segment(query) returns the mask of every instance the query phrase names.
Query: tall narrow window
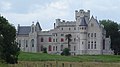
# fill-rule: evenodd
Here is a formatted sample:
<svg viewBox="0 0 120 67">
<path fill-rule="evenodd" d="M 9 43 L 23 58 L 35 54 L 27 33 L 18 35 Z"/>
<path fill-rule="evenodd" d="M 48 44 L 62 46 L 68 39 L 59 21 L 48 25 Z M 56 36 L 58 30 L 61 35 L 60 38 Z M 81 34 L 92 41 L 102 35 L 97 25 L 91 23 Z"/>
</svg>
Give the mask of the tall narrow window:
<svg viewBox="0 0 120 67">
<path fill-rule="evenodd" d="M 42 44 L 41 46 L 41 50 L 42 52 L 45 48 L 46 49 L 45 47 L 44 49 Z"/>
<path fill-rule="evenodd" d="M 91 37 L 93 37 L 93 33 L 91 33 Z"/>
<path fill-rule="evenodd" d="M 64 34 L 61 34 L 61 36 L 64 36 Z"/>
<path fill-rule="evenodd" d="M 68 29 L 71 30 L 71 28 Z"/>
<path fill-rule="evenodd" d="M 96 37 L 96 33 L 94 33 L 94 37 Z"/>
<path fill-rule="evenodd" d="M 73 29 L 76 30 L 76 28 Z"/>
<path fill-rule="evenodd" d="M 21 40 L 19 40 L 19 47 L 21 47 Z"/>
<path fill-rule="evenodd" d="M 94 49 L 96 49 L 96 40 L 94 43 Z"/>
<path fill-rule="evenodd" d="M 34 47 L 34 39 L 32 39 L 31 42 L 32 47 Z"/>
<path fill-rule="evenodd" d="M 43 40 L 45 39 L 41 38 L 41 42 L 45 41 Z"/>
<path fill-rule="evenodd" d="M 103 49 L 105 49 L 105 40 L 103 38 Z"/>
<path fill-rule="evenodd" d="M 88 37 L 90 37 L 90 33 L 88 33 Z"/>
<path fill-rule="evenodd" d="M 64 42 L 64 40 L 65 39 L 61 38 L 61 42 Z"/>
<path fill-rule="evenodd" d="M 57 38 L 56 41 L 57 43 Z"/>
<path fill-rule="evenodd" d="M 55 46 L 53 46 L 53 51 L 55 51 Z"/>
<path fill-rule="evenodd" d="M 56 47 L 56 52 L 57 50 L 57 45 Z"/>
<path fill-rule="evenodd" d="M 63 30 L 63 28 L 60 29 Z"/>
<path fill-rule="evenodd" d="M 63 51 L 63 45 L 61 45 L 61 51 Z"/>
<path fill-rule="evenodd" d="M 28 40 L 26 40 L 26 47 L 28 47 Z"/>
<path fill-rule="evenodd" d="M 91 49 L 93 49 L 93 40 L 91 43 Z"/>
<path fill-rule="evenodd" d="M 55 42 L 55 39 L 53 39 L 53 42 Z"/>
<path fill-rule="evenodd" d="M 50 36 L 49 38 L 49 42 L 52 42 L 52 40 Z"/>
<path fill-rule="evenodd" d="M 51 51 L 51 45 L 49 45 L 48 50 L 49 51 Z"/>
</svg>

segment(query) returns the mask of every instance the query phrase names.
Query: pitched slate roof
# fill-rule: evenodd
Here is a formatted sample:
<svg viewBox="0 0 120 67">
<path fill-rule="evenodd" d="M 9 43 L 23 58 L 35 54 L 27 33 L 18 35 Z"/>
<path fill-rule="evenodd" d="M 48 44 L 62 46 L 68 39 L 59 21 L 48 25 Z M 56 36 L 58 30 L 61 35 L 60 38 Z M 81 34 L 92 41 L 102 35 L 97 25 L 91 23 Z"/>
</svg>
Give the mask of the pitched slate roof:
<svg viewBox="0 0 120 67">
<path fill-rule="evenodd" d="M 80 20 L 81 18 L 80 25 L 81 26 L 87 26 L 87 24 L 85 18 L 86 17 L 81 17 Z"/>
<path fill-rule="evenodd" d="M 31 29 L 31 27 L 29 26 L 22 26 L 18 27 L 18 33 L 16 34 L 21 35 L 28 35 L 30 33 Z"/>
</svg>

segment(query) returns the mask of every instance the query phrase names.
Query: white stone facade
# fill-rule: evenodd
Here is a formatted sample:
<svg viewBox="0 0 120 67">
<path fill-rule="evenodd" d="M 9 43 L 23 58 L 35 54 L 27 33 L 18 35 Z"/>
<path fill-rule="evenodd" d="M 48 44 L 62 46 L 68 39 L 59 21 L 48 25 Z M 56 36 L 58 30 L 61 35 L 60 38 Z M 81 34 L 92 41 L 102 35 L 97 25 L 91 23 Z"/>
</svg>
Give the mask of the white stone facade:
<svg viewBox="0 0 120 67">
<path fill-rule="evenodd" d="M 76 9 L 75 14 L 75 21 L 64 21 L 66 20 L 61 21 L 60 19 L 56 19 L 56 23 L 54 23 L 54 29 L 47 31 L 42 31 L 42 29 L 38 21 L 35 26 L 33 23 L 31 26 L 22 26 L 18 25 L 18 29 L 16 39 L 19 44 L 21 51 L 30 52 L 42 52 L 43 50 L 43 48 L 47 48 L 47 52 L 51 54 L 61 54 L 61 53 L 63 49 L 68 47 L 67 41 L 65 37 L 65 35 L 70 34 L 72 35 L 72 41 L 70 43 L 70 49 L 71 55 L 80 55 L 87 54 L 91 55 L 106 54 L 113 54 L 113 50 L 112 52 L 110 48 L 111 41 L 110 37 L 108 38 L 106 38 L 106 32 L 103 25 L 100 25 L 98 21 L 92 16 L 90 19 L 90 11 L 89 9 L 86 13 L 84 10 L 77 11 Z"/>
</svg>

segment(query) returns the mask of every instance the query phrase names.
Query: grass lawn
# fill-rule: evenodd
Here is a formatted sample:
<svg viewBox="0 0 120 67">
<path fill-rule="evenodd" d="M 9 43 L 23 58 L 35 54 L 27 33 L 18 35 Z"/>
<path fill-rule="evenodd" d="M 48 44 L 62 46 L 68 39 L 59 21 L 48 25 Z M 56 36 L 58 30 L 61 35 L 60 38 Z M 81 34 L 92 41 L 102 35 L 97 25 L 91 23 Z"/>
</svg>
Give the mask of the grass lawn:
<svg viewBox="0 0 120 67">
<path fill-rule="evenodd" d="M 40 53 L 31 53 L 21 52 L 19 56 L 19 61 L 62 61 L 77 62 L 120 62 L 120 56 L 118 55 L 87 55 L 73 56 L 67 56 L 55 55 Z"/>
</svg>

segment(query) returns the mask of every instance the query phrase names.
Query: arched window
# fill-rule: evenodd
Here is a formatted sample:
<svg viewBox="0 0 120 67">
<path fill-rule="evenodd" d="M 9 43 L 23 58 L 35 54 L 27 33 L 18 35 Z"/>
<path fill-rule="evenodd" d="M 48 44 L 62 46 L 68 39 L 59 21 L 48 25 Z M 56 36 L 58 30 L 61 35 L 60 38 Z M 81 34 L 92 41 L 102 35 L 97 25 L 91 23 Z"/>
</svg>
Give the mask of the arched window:
<svg viewBox="0 0 120 67">
<path fill-rule="evenodd" d="M 52 40 L 50 36 L 49 38 L 49 42 L 52 42 Z"/>
<path fill-rule="evenodd" d="M 48 50 L 49 51 L 51 51 L 51 47 L 52 49 L 51 45 L 49 45 Z"/>
<path fill-rule="evenodd" d="M 32 39 L 31 42 L 32 47 L 34 47 L 34 39 Z"/>
<path fill-rule="evenodd" d="M 41 42 L 45 41 L 43 40 L 45 39 L 41 38 Z"/>
</svg>

